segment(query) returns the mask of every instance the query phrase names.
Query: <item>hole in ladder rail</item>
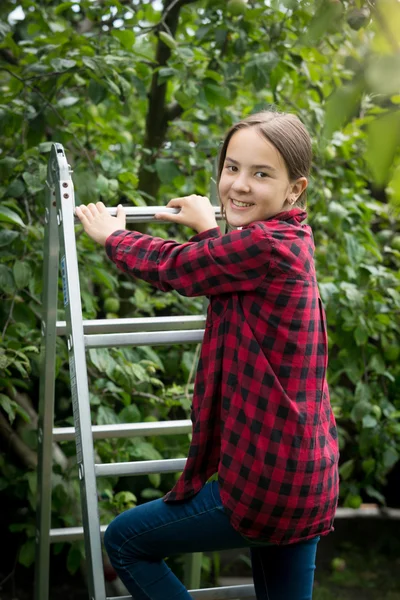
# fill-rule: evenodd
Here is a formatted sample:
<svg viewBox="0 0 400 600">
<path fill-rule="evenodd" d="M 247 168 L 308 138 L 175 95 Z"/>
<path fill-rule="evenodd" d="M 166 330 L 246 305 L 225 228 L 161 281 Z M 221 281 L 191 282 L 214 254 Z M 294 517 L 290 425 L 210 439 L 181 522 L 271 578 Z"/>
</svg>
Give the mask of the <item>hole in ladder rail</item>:
<svg viewBox="0 0 400 600">
<path fill-rule="evenodd" d="M 63 154 L 63 150 L 61 149 L 57 149 L 57 153 L 59 153 Z"/>
</svg>

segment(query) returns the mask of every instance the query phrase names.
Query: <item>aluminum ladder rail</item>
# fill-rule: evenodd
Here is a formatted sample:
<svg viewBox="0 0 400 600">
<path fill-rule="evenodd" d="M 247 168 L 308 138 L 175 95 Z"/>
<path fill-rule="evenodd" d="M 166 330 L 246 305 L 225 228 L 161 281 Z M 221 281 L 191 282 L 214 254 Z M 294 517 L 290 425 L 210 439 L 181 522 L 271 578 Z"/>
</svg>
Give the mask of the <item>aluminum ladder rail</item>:
<svg viewBox="0 0 400 600">
<path fill-rule="evenodd" d="M 205 315 L 198 316 L 83 321 L 74 226 L 77 221 L 74 216 L 74 191 L 70 168 L 62 144 L 53 144 L 48 165 L 45 219 L 44 277 L 40 393 L 38 435 L 38 476 L 35 587 L 35 600 L 48 600 L 49 586 L 50 543 L 84 538 L 88 575 L 89 600 L 106 600 L 101 547 L 101 537 L 107 526 L 100 526 L 97 501 L 96 477 L 103 475 L 126 475 L 177 472 L 184 470 L 185 459 L 177 459 L 96 465 L 94 461 L 93 439 L 150 435 L 186 433 L 191 431 L 191 420 L 102 426 L 92 426 L 91 422 L 85 349 L 95 347 L 201 342 L 204 332 Z M 80 484 L 83 526 L 51 530 L 52 443 L 58 441 L 75 439 Z M 67 336 L 74 422 L 74 427 L 54 428 L 54 401 L 56 338 L 57 334 Z M 254 587 L 245 585 L 190 591 L 194 599 L 213 599 L 254 598 Z M 161 207 L 125 208 L 128 222 L 154 222 L 154 215 Z M 60 248 L 64 304 L 66 315 L 66 322 L 57 322 L 58 269 Z M 191 567 L 198 567 L 201 554 L 193 555 Z M 220 211 L 216 208 L 216 217 L 221 218 Z M 117 209 L 108 209 L 113 216 Z M 178 212 L 174 209 L 162 209 L 171 212 Z"/>
</svg>

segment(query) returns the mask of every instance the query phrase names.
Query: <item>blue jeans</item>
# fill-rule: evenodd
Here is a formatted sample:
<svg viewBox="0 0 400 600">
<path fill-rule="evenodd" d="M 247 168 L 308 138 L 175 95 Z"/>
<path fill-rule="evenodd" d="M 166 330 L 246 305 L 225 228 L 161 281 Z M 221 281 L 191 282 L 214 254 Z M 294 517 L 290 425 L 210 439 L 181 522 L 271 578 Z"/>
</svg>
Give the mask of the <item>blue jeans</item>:
<svg viewBox="0 0 400 600">
<path fill-rule="evenodd" d="M 113 566 L 134 600 L 191 600 L 191 596 L 163 559 L 174 554 L 210 551 L 250 547 L 253 575 L 257 600 L 310 600 L 312 596 L 316 550 L 319 537 L 300 543 L 283 546 L 257 544 L 241 536 L 231 525 L 220 498 L 218 482 L 214 481 L 205 485 L 199 493 L 189 500 L 175 503 L 166 503 L 161 499 L 151 501 L 120 514 L 107 528 L 104 540 L 106 549 Z"/>
</svg>

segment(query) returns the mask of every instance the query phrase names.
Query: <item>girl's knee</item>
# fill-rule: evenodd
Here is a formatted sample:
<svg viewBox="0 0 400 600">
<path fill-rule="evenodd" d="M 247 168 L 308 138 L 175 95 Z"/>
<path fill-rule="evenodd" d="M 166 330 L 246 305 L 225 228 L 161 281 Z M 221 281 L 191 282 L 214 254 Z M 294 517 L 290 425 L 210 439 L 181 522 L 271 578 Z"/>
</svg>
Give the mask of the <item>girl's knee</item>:
<svg viewBox="0 0 400 600">
<path fill-rule="evenodd" d="M 104 537 L 104 545 L 108 555 L 109 555 L 110 559 L 114 556 L 119 552 L 124 542 L 123 536 L 121 535 L 120 516 L 118 516 L 109 524 L 105 532 Z"/>
</svg>

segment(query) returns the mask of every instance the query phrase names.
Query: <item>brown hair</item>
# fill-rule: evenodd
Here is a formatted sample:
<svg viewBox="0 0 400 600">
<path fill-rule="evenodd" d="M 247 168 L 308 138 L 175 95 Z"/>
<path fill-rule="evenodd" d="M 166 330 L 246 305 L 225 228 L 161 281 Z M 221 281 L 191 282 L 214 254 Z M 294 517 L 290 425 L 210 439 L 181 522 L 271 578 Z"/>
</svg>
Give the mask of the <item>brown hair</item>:
<svg viewBox="0 0 400 600">
<path fill-rule="evenodd" d="M 266 110 L 254 114 L 233 125 L 227 133 L 220 151 L 218 163 L 218 176 L 217 183 L 219 183 L 225 160 L 228 144 L 235 132 L 246 127 L 257 127 L 261 135 L 265 137 L 279 152 L 283 158 L 287 169 L 289 179 L 291 183 L 301 177 L 308 177 L 312 159 L 312 149 L 310 135 L 298 117 L 293 114 Z M 306 209 L 306 190 L 304 190 L 297 200 L 294 206 Z"/>
</svg>

